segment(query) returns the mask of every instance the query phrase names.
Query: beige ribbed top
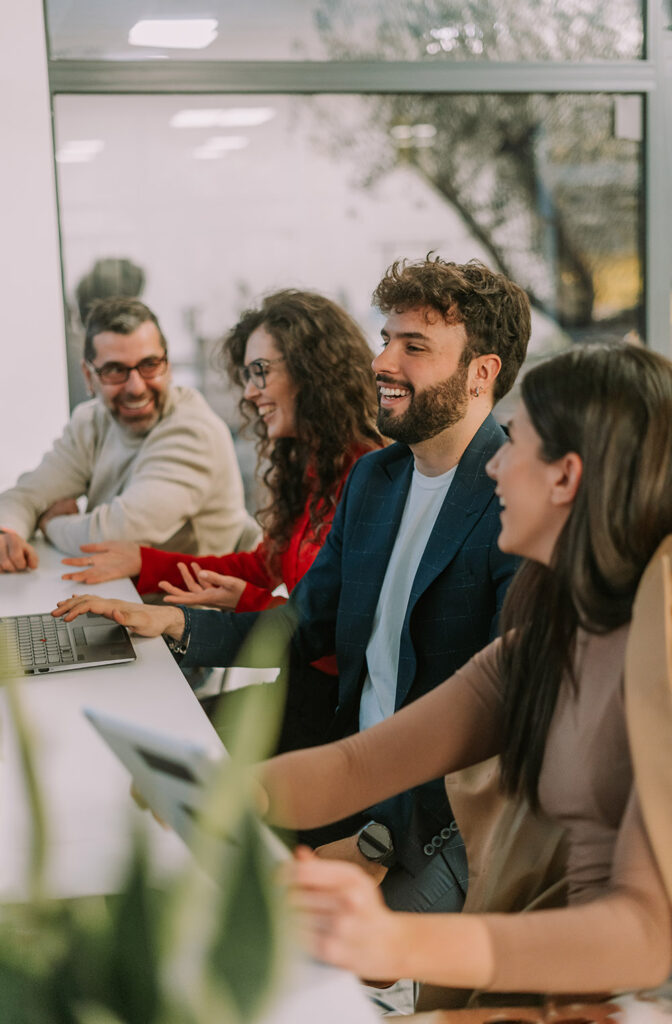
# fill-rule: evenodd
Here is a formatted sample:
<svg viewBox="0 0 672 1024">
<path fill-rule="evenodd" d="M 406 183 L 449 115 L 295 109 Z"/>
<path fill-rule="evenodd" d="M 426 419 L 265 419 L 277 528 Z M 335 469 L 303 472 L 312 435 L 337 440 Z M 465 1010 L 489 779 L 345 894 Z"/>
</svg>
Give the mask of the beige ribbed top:
<svg viewBox="0 0 672 1024">
<path fill-rule="evenodd" d="M 623 702 L 623 667 L 627 626 L 605 636 L 580 634 L 576 645 L 577 691 L 565 680 L 551 725 L 540 780 L 539 798 L 545 814 L 561 823 L 567 835 L 568 907 L 521 914 L 486 914 L 483 919 L 492 948 L 494 968 L 488 987 L 498 991 L 610 991 L 647 985 L 651 972 L 663 974 L 669 968 L 672 948 L 670 906 L 641 821 L 633 786 Z M 349 815 L 393 794 L 496 755 L 500 747 L 501 689 L 495 641 L 440 687 L 376 727 L 328 746 L 281 756 L 266 765 L 265 781 L 275 819 L 290 826 L 308 828 Z"/>
</svg>

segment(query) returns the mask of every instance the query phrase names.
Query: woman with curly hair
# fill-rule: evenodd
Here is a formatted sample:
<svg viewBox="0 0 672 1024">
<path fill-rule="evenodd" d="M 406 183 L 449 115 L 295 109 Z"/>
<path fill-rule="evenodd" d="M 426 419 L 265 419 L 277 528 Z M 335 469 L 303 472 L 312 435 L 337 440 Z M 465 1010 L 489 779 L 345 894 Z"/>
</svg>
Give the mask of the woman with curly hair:
<svg viewBox="0 0 672 1024">
<path fill-rule="evenodd" d="M 265 298 L 257 309 L 246 311 L 222 342 L 222 354 L 230 379 L 244 388 L 240 406 L 244 421 L 253 423 L 268 501 L 257 515 L 264 529 L 263 539 L 254 551 L 194 557 L 124 542 L 110 542 L 83 546 L 88 557 L 64 559 L 65 564 L 88 566 L 84 571 L 68 574 L 67 578 L 91 584 L 132 575 L 141 594 L 166 591 L 165 602 L 256 612 L 282 600 L 271 593 L 283 582 L 289 593 L 311 565 L 327 535 L 347 475 L 357 457 L 383 444 L 375 426 L 377 399 L 369 346 L 360 328 L 342 308 L 320 294 L 286 289 Z M 324 658 L 311 667 L 321 680 L 306 678 L 304 687 L 292 687 L 297 704 L 296 729 L 289 735 L 287 718 L 282 743 L 283 748 L 316 742 L 336 693 L 336 659 Z M 304 701 L 298 690 L 321 693 Z"/>
</svg>

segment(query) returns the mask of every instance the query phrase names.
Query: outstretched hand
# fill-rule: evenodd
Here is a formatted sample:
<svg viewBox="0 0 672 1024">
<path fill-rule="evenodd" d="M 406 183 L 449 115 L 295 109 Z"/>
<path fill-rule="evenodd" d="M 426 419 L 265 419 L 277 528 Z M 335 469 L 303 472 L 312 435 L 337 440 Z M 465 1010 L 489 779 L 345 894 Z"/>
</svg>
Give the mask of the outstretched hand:
<svg viewBox="0 0 672 1024">
<path fill-rule="evenodd" d="M 63 579 L 92 584 L 139 574 L 141 570 L 141 558 L 140 545 L 132 542 L 117 541 L 81 545 L 80 550 L 86 553 L 85 557 L 70 557 L 62 559 L 63 565 L 84 566 L 84 571 L 64 574 Z"/>
<path fill-rule="evenodd" d="M 237 577 L 223 575 L 213 571 L 203 569 L 195 562 L 191 562 L 191 572 L 185 563 L 179 562 L 178 567 L 184 581 L 186 589 L 181 589 L 166 581 L 159 582 L 158 587 L 166 592 L 165 603 L 170 604 L 203 605 L 232 610 L 236 607 L 245 587 L 245 582 Z"/>
<path fill-rule="evenodd" d="M 62 617 L 67 621 L 72 621 L 80 615 L 90 612 L 102 615 L 129 629 L 132 633 L 147 637 L 155 637 L 163 634 L 180 641 L 183 634 L 185 623 L 184 613 L 178 608 L 170 608 L 123 601 L 115 599 L 108 599 L 86 594 L 79 595 L 75 594 L 69 599 L 57 602 L 57 608 L 50 613 L 55 617 Z"/>
<path fill-rule="evenodd" d="M 386 908 L 376 883 L 357 865 L 337 860 L 320 859 L 306 847 L 299 847 L 286 871 L 290 889 L 290 900 L 298 919 L 300 937 L 310 953 L 322 961 L 351 970 L 363 977 L 388 978 L 403 976 L 404 970 L 399 958 L 404 949 L 403 917 Z"/>
</svg>

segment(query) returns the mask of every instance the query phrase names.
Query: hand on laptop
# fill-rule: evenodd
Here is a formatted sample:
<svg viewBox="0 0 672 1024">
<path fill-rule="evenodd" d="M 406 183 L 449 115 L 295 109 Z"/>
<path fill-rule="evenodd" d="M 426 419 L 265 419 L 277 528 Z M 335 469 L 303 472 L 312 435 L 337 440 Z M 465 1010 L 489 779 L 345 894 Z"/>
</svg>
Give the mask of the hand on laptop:
<svg viewBox="0 0 672 1024">
<path fill-rule="evenodd" d="M 238 578 L 203 569 L 197 563 L 191 562 L 191 572 L 186 564 L 179 562 L 178 567 L 185 582 L 186 589 L 181 589 L 166 581 L 161 581 L 158 585 L 167 595 L 163 600 L 168 604 L 202 605 L 226 609 L 235 609 L 245 587 L 245 582 Z"/>
<path fill-rule="evenodd" d="M 14 572 L 38 568 L 38 556 L 34 548 L 17 533 L 13 531 L 4 529 L 0 534 L 0 573 Z"/>
<path fill-rule="evenodd" d="M 137 576 L 141 570 L 141 558 L 140 545 L 132 542 L 118 541 L 82 545 L 80 550 L 88 554 L 84 557 L 71 557 L 62 559 L 62 564 L 87 567 L 84 571 L 64 574 L 63 579 L 92 584 L 125 577 Z"/>
<path fill-rule="evenodd" d="M 57 608 L 50 613 L 56 617 L 62 617 L 67 621 L 72 621 L 80 615 L 90 612 L 102 615 L 129 629 L 132 633 L 148 637 L 167 635 L 178 641 L 182 638 L 185 625 L 184 613 L 178 608 L 147 605 L 114 599 L 106 599 L 86 594 L 82 594 L 57 602 Z"/>
</svg>

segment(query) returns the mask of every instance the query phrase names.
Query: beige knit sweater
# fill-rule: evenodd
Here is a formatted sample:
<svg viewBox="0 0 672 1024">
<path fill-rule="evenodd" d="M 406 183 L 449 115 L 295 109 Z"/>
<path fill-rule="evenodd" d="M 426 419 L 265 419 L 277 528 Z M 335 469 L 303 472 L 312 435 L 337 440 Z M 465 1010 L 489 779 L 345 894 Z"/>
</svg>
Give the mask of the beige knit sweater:
<svg viewBox="0 0 672 1024">
<path fill-rule="evenodd" d="M 0 526 L 15 530 L 26 539 L 33 533 L 40 515 L 58 499 L 86 497 L 86 510 L 80 514 L 53 517 L 46 526 L 47 538 L 63 552 L 77 556 L 81 544 L 121 538 L 188 553 L 231 552 L 250 520 L 245 510 L 242 483 L 230 431 L 196 390 L 173 387 L 160 420 L 146 436 L 133 436 L 123 429 L 96 398 L 77 406 L 63 433 L 35 470 L 23 474 L 14 487 L 0 494 Z"/>
</svg>

